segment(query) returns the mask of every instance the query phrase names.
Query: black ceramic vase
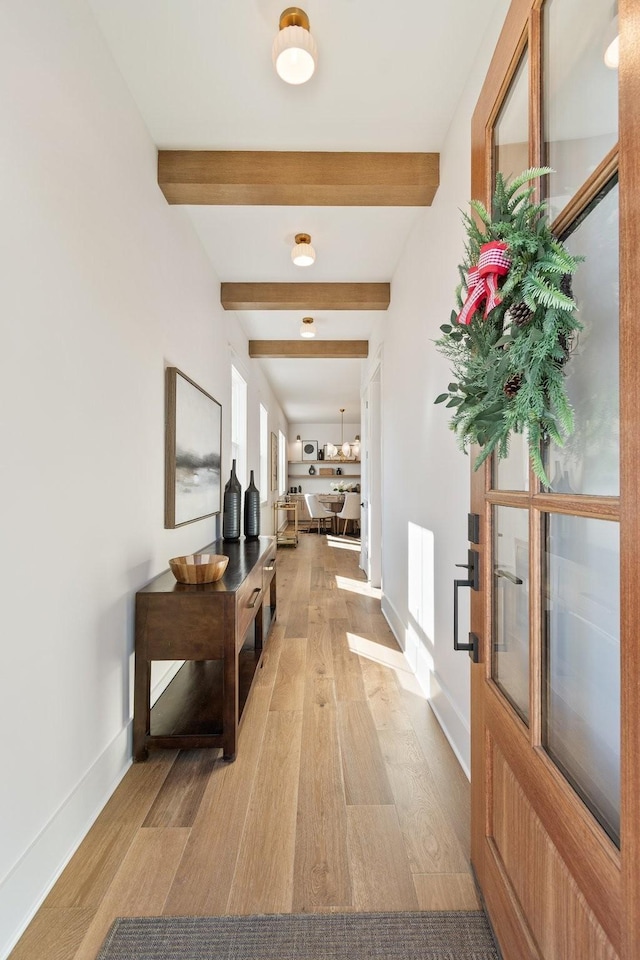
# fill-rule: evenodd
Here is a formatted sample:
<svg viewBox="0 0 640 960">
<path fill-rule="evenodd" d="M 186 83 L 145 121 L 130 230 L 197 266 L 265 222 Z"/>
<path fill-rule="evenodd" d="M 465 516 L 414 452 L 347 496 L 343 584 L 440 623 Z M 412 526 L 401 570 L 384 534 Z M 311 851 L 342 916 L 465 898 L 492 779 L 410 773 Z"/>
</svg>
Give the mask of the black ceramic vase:
<svg viewBox="0 0 640 960">
<path fill-rule="evenodd" d="M 223 504 L 223 539 L 226 541 L 235 541 L 239 539 L 240 535 L 241 501 L 242 492 L 240 484 L 236 474 L 236 460 L 234 459 L 232 463 L 232 468 L 230 477 L 225 486 Z"/>
<path fill-rule="evenodd" d="M 254 470 L 250 471 L 250 482 L 244 496 L 244 535 L 247 540 L 254 540 L 258 538 L 260 533 L 260 494 L 254 483 Z"/>
</svg>

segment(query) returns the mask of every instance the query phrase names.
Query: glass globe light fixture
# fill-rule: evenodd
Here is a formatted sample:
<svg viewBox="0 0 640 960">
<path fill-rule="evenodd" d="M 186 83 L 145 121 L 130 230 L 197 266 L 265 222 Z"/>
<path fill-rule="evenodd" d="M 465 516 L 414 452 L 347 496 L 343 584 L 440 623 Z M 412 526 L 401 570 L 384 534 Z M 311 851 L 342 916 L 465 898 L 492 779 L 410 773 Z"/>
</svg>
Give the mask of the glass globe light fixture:
<svg viewBox="0 0 640 960">
<path fill-rule="evenodd" d="M 317 48 L 309 29 L 310 25 L 308 15 L 299 7 L 289 7 L 281 14 L 279 22 L 279 31 L 273 43 L 272 56 L 275 68 L 281 79 L 290 84 L 297 85 L 307 82 L 314 73 L 317 59 Z"/>
<path fill-rule="evenodd" d="M 316 335 L 316 331 L 313 318 L 309 317 L 305 317 L 302 321 L 302 324 L 300 328 L 300 337 L 307 339 L 314 338 Z"/>
<path fill-rule="evenodd" d="M 604 38 L 604 61 L 609 70 L 617 70 L 620 63 L 620 38 L 618 32 L 618 17 L 615 16 L 605 31 Z"/>
<path fill-rule="evenodd" d="M 295 234 L 295 243 L 291 254 L 293 263 L 297 266 L 308 266 L 314 263 L 316 256 L 315 250 L 311 244 L 311 238 L 309 234 L 303 233 Z"/>
</svg>

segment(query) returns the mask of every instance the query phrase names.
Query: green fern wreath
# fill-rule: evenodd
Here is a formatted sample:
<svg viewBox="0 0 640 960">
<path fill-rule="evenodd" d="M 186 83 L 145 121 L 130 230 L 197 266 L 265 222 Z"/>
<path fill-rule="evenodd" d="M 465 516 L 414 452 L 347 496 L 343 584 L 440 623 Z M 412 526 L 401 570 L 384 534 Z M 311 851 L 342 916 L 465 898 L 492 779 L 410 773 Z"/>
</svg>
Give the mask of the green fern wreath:
<svg viewBox="0 0 640 960">
<path fill-rule="evenodd" d="M 468 214 L 463 214 L 467 235 L 464 263 L 459 266 L 461 282 L 456 293 L 459 310 L 452 312 L 450 324 L 441 325 L 442 336 L 435 342 L 438 349 L 452 364 L 453 383 L 435 401 L 453 409 L 450 427 L 456 432 L 461 448 L 466 451 L 472 442 L 483 447 L 473 466 L 475 470 L 495 451 L 501 459 L 508 455 L 510 434 L 526 432 L 532 469 L 544 485 L 549 485 L 542 459 L 542 442 L 550 440 L 561 446 L 574 429 L 573 412 L 565 391 L 564 369 L 575 333 L 583 327 L 575 317 L 576 305 L 571 293 L 571 277 L 582 258 L 572 257 L 550 230 L 545 213 L 545 204 L 532 202 L 535 187 L 527 183 L 551 172 L 549 168 L 528 169 L 507 185 L 501 174 L 497 173 L 492 218 L 480 201 L 470 201 L 480 223 Z M 482 310 L 473 306 L 482 291 L 473 289 L 482 260 L 498 263 L 487 270 L 496 270 L 482 298 Z"/>
</svg>

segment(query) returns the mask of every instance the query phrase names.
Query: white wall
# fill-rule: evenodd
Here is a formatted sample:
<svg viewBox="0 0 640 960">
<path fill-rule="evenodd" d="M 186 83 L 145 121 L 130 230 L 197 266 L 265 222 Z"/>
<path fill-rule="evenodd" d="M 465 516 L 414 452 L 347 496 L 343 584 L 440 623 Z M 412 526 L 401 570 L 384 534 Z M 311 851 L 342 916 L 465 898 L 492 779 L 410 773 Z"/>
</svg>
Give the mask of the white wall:
<svg viewBox="0 0 640 960">
<path fill-rule="evenodd" d="M 212 518 L 172 531 L 163 529 L 164 367 L 175 364 L 223 404 L 223 464 L 229 460 L 230 335 L 239 354 L 246 356 L 246 344 L 219 307 L 219 284 L 182 210 L 167 205 L 156 184 L 156 152 L 83 0 L 8 0 L 0 5 L 0 120 L 2 201 L 0 314 L 3 367 L 0 383 L 0 501 L 2 505 L 0 725 L 4 736 L 0 783 L 0 957 L 5 955 L 129 763 L 134 591 L 167 566 L 167 558 L 202 547 L 215 537 L 217 523 Z M 249 466 L 258 469 L 258 399 L 268 407 L 273 429 L 288 427 L 266 384 L 250 366 L 249 371 Z"/>
<path fill-rule="evenodd" d="M 449 431 L 447 410 L 432 403 L 451 379 L 446 361 L 436 352 L 433 342 L 439 335 L 439 326 L 449 321 L 458 279 L 457 266 L 463 258 L 464 231 L 459 210 L 467 209 L 470 196 L 470 121 L 508 6 L 508 0 L 501 0 L 484 38 L 481 54 L 473 67 L 441 153 L 440 183 L 434 203 L 417 221 L 392 280 L 391 306 L 370 346 L 369 356 L 373 358 L 382 343 L 383 467 L 382 583 L 383 609 L 464 767 L 469 770 L 469 662 L 466 653 L 454 653 L 452 646 L 453 578 L 465 575 L 453 565 L 466 562 L 469 501 L 469 459 L 459 452 L 454 435 Z M 468 600 L 461 595 L 461 640 L 468 631 Z M 371 364 L 362 382 L 370 376 Z"/>
<path fill-rule="evenodd" d="M 289 456 L 291 460 L 300 459 L 300 451 L 299 442 L 295 440 L 299 434 L 301 441 L 310 440 L 316 440 L 320 449 L 327 443 L 331 442 L 338 446 L 341 442 L 342 427 L 340 423 L 319 423 L 293 422 L 289 424 L 288 436 Z M 350 442 L 354 440 L 355 436 L 361 434 L 361 427 L 360 420 L 344 420 L 344 440 Z"/>
</svg>

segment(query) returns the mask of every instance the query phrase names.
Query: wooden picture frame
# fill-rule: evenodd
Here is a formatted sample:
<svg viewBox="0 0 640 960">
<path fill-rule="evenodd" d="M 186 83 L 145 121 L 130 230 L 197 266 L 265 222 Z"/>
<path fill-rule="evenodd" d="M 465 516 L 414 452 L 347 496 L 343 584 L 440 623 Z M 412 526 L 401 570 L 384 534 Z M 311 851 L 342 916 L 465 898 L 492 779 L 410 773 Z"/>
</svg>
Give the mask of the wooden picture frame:
<svg viewBox="0 0 640 960">
<path fill-rule="evenodd" d="M 221 512 L 221 473 L 222 407 L 220 403 L 176 367 L 167 367 L 165 376 L 165 528 L 172 529 Z"/>
<path fill-rule="evenodd" d="M 272 492 L 276 492 L 278 485 L 278 440 L 277 435 L 273 432 L 271 432 L 270 463 L 270 488 Z"/>
</svg>

